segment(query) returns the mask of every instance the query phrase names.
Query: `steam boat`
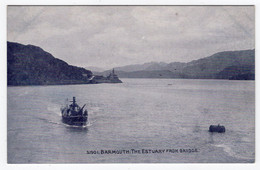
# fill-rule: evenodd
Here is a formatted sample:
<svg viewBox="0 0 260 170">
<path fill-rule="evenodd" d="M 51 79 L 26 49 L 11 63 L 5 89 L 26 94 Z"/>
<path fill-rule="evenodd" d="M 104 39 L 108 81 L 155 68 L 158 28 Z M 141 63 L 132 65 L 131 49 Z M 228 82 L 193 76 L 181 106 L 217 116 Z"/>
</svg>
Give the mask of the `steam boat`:
<svg viewBox="0 0 260 170">
<path fill-rule="evenodd" d="M 80 108 L 76 102 L 76 98 L 74 96 L 73 99 L 72 104 L 66 106 L 61 108 L 62 118 L 63 123 L 70 125 L 81 126 L 85 126 L 88 119 L 88 114 L 87 110 L 83 110 L 86 104 L 81 107 Z"/>
</svg>

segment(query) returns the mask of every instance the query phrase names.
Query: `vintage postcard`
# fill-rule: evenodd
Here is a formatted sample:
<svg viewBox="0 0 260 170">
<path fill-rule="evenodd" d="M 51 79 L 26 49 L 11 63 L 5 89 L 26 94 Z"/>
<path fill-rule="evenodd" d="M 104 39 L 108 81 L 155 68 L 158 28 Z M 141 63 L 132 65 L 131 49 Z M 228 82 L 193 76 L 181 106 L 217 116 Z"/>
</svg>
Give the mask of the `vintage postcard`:
<svg viewBox="0 0 260 170">
<path fill-rule="evenodd" d="M 7 159 L 8 164 L 108 163 L 255 163 L 255 6 L 249 6 L 92 6 L 22 6 L 8 5 L 7 10 Z"/>
</svg>

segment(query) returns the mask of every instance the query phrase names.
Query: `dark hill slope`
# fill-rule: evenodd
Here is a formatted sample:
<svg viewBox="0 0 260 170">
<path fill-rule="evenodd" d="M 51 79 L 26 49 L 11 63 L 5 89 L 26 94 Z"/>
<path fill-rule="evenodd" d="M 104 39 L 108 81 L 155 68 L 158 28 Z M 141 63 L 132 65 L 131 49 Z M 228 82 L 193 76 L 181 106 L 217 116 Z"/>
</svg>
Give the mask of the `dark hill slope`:
<svg viewBox="0 0 260 170">
<path fill-rule="evenodd" d="M 225 68 L 225 69 L 217 74 L 217 78 L 223 79 L 238 80 L 255 80 L 255 69 L 254 65 L 243 65 L 241 66 L 233 66 Z"/>
<path fill-rule="evenodd" d="M 69 65 L 65 62 L 59 59 L 55 58 L 49 53 L 45 51 L 39 47 L 31 45 L 24 45 L 16 43 L 11 42 L 7 42 L 7 61 L 8 85 L 38 85 L 61 84 L 71 84 L 88 83 L 88 77 L 92 76 L 92 72 L 83 68 L 76 67 L 71 65 Z"/>
</svg>

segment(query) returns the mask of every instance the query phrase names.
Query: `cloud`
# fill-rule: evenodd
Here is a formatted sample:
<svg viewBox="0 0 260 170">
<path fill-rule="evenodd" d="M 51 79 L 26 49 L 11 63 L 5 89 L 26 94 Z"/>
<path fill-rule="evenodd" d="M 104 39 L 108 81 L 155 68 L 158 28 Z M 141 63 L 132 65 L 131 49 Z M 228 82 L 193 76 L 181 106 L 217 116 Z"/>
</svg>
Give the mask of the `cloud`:
<svg viewBox="0 0 260 170">
<path fill-rule="evenodd" d="M 173 62 L 176 61 L 187 62 L 196 59 L 208 56 L 216 52 L 227 50 L 235 50 L 250 49 L 254 48 L 255 27 L 254 22 L 254 6 L 8 6 L 8 40 L 28 44 L 38 45 L 58 58 L 64 60 L 70 64 L 81 66 L 96 66 L 106 68 L 131 64 L 135 64 L 153 61 Z"/>
</svg>

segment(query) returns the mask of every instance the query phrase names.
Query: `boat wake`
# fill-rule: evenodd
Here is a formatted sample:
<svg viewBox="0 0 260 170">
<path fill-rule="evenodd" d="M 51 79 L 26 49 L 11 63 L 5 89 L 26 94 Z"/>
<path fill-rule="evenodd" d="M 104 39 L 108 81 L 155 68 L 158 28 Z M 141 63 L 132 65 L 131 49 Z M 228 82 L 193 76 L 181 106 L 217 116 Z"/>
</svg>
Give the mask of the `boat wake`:
<svg viewBox="0 0 260 170">
<path fill-rule="evenodd" d="M 86 122 L 88 123 L 84 126 L 82 126 L 70 125 L 63 123 L 61 123 L 67 127 L 76 128 L 81 128 L 82 129 L 92 126 L 93 124 L 89 122 Z"/>
<path fill-rule="evenodd" d="M 48 123 L 54 124 L 57 125 L 63 125 L 60 123 L 52 121 L 48 121 Z"/>
<path fill-rule="evenodd" d="M 219 144 L 217 145 L 213 145 L 216 147 L 223 148 L 223 150 L 227 153 L 229 154 L 227 155 L 240 159 L 245 159 L 249 160 L 250 159 L 255 159 L 251 157 L 243 156 L 239 155 L 233 151 L 233 150 L 230 146 L 223 144 Z"/>
<path fill-rule="evenodd" d="M 67 126 L 65 127 L 75 128 L 79 128 L 83 129 L 89 127 L 87 125 L 83 126 L 70 125 L 63 123 L 63 125 Z"/>
<path fill-rule="evenodd" d="M 88 110 L 89 114 L 92 115 L 90 114 L 95 114 L 99 113 L 101 109 L 99 108 L 101 107 L 91 106 L 90 106 Z"/>
<path fill-rule="evenodd" d="M 59 116 L 61 116 L 60 107 L 57 106 L 59 105 L 51 105 L 50 107 L 50 104 L 47 108 L 47 110 L 58 115 Z"/>
</svg>

